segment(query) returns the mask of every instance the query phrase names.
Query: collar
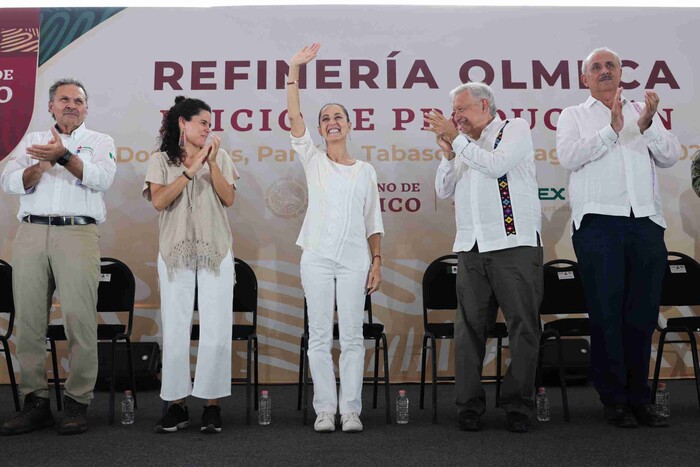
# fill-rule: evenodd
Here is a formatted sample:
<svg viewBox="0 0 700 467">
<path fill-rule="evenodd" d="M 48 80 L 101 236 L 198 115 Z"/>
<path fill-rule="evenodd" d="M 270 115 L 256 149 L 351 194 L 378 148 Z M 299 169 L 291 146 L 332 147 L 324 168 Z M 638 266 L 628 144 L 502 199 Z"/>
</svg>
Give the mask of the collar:
<svg viewBox="0 0 700 467">
<path fill-rule="evenodd" d="M 482 130 L 479 140 L 480 141 L 487 139 L 501 128 L 504 122 L 500 118 L 497 114 L 492 121 Z"/>
<path fill-rule="evenodd" d="M 80 126 L 75 129 L 70 135 L 62 134 L 56 124 L 54 126 L 59 133 L 63 136 L 73 139 L 76 139 L 81 137 L 85 132 L 86 131 L 85 122 L 83 122 Z"/>
<path fill-rule="evenodd" d="M 586 108 L 590 108 L 597 103 L 604 106 L 602 102 L 592 96 L 592 95 L 588 97 L 589 98 L 585 101 L 584 106 Z M 623 96 L 621 96 L 622 101 L 623 105 L 627 103 L 627 99 Z"/>
</svg>

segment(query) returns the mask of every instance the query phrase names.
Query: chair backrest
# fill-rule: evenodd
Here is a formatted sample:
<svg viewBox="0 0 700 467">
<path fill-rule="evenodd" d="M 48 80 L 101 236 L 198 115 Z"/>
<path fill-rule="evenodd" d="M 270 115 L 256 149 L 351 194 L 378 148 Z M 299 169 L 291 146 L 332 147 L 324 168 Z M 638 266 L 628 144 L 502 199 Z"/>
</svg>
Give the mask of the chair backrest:
<svg viewBox="0 0 700 467">
<path fill-rule="evenodd" d="M 252 313 L 252 321 L 253 328 L 257 329 L 257 312 L 258 290 L 258 283 L 257 278 L 252 268 L 243 260 L 236 258 L 234 260 L 235 279 L 232 308 L 233 313 Z M 198 287 L 195 285 L 194 310 L 198 312 Z"/>
<path fill-rule="evenodd" d="M 100 259 L 101 263 L 101 275 L 98 290 L 98 296 L 97 311 L 119 313 L 124 312 L 128 313 L 128 322 L 125 334 L 129 335 L 132 327 L 134 310 L 135 292 L 135 279 L 133 274 L 129 267 L 120 260 L 108 257 L 104 257 Z"/>
<path fill-rule="evenodd" d="M 364 306 L 364 310 L 367 315 L 367 321 L 369 324 L 373 324 L 372 306 L 371 295 L 366 295 Z M 304 332 L 308 335 L 308 310 L 306 297 L 304 297 Z M 337 303 L 335 303 L 335 311 L 337 311 Z"/>
<path fill-rule="evenodd" d="M 7 330 L 4 336 L 9 337 L 13 329 L 14 313 L 14 307 L 12 283 L 12 268 L 10 264 L 0 259 L 0 314 L 7 314 L 8 323 Z"/>
<path fill-rule="evenodd" d="M 696 260 L 689 256 L 678 252 L 669 252 L 667 266 L 662 284 L 661 303 L 662 306 L 687 306 L 700 305 L 700 265 Z"/>
<path fill-rule="evenodd" d="M 233 306 L 233 312 L 252 313 L 252 324 L 256 329 L 257 323 L 258 281 L 252 268 L 243 260 L 236 258 L 234 266 L 236 275 L 236 282 L 234 287 Z"/>
<path fill-rule="evenodd" d="M 574 261 L 562 259 L 558 259 L 546 263 L 543 267 L 543 300 L 540 309 L 540 315 L 551 314 L 587 314 L 587 309 L 584 291 L 579 269 L 578 264 Z"/>
<path fill-rule="evenodd" d="M 457 310 L 456 284 L 457 266 L 457 255 L 452 254 L 439 257 L 430 263 L 423 276 L 422 285 L 423 307 L 424 326 L 428 325 L 428 310 Z"/>
</svg>

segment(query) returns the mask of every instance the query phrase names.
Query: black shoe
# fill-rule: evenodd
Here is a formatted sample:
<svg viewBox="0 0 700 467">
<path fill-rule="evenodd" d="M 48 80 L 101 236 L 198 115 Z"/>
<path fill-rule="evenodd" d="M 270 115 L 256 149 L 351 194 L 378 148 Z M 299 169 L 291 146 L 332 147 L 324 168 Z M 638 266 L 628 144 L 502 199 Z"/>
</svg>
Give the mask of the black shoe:
<svg viewBox="0 0 700 467">
<path fill-rule="evenodd" d="M 43 428 L 55 426 L 55 421 L 50 409 L 50 403 L 49 399 L 36 396 L 33 392 L 25 396 L 23 409 L 12 418 L 0 426 L 0 434 L 5 435 L 14 435 L 26 433 Z"/>
<path fill-rule="evenodd" d="M 177 404 L 171 404 L 167 412 L 158 422 L 155 428 L 156 433 L 166 433 L 173 432 L 186 427 L 190 424 L 188 409 L 184 404 L 175 403 Z"/>
<path fill-rule="evenodd" d="M 82 404 L 67 396 L 64 396 L 63 400 L 64 408 L 64 414 L 59 429 L 60 434 L 64 435 L 79 434 L 87 431 L 88 429 L 86 414 L 88 408 L 88 404 Z"/>
<path fill-rule="evenodd" d="M 639 424 L 651 427 L 668 427 L 669 423 L 667 418 L 660 415 L 656 406 L 654 405 L 644 405 L 640 406 L 632 406 L 631 409 L 634 416 Z"/>
<path fill-rule="evenodd" d="M 219 406 L 215 405 L 209 405 L 204 407 L 201 424 L 201 432 L 208 433 L 219 433 L 222 431 L 222 427 L 221 410 Z"/>
<path fill-rule="evenodd" d="M 610 404 L 604 406 L 604 414 L 608 423 L 615 426 L 623 428 L 636 428 L 638 425 L 637 419 L 628 405 L 622 404 Z"/>
<path fill-rule="evenodd" d="M 459 429 L 465 431 L 479 431 L 483 430 L 484 424 L 480 417 L 480 414 L 477 412 L 468 410 L 462 412 L 459 414 L 458 423 Z"/>
<path fill-rule="evenodd" d="M 516 412 L 508 412 L 506 415 L 505 425 L 508 431 L 512 432 L 521 433 L 525 433 L 530 431 L 531 425 L 530 417 L 522 413 Z"/>
</svg>

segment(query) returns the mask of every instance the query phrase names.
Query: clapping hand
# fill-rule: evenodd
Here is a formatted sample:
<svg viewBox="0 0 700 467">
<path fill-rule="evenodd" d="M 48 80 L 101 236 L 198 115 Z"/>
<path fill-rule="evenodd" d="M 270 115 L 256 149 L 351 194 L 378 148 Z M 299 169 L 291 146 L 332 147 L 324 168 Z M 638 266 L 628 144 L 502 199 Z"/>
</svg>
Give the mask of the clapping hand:
<svg viewBox="0 0 700 467">
<path fill-rule="evenodd" d="M 622 87 L 619 87 L 616 92 L 611 109 L 611 122 L 610 124 L 612 128 L 618 135 L 622 130 L 624 126 L 624 118 L 622 112 L 622 101 L 621 99 Z"/>
<path fill-rule="evenodd" d="M 658 106 L 660 100 L 657 94 L 653 91 L 646 90 L 645 93 L 645 106 L 637 122 L 637 124 L 641 133 L 644 133 L 645 130 L 649 128 L 652 122 L 652 119 L 657 110 Z"/>
<path fill-rule="evenodd" d="M 220 139 L 216 134 L 210 133 L 208 139 L 209 143 L 205 145 L 203 149 L 209 148 L 207 155 L 205 159 L 210 165 L 215 164 L 216 160 L 220 146 Z"/>
<path fill-rule="evenodd" d="M 27 147 L 26 152 L 34 159 L 44 163 L 44 167 L 48 163 L 52 164 L 58 159 L 65 154 L 66 150 L 63 144 L 60 136 L 53 126 L 51 127 L 52 137 L 47 144 L 35 144 Z"/>
</svg>

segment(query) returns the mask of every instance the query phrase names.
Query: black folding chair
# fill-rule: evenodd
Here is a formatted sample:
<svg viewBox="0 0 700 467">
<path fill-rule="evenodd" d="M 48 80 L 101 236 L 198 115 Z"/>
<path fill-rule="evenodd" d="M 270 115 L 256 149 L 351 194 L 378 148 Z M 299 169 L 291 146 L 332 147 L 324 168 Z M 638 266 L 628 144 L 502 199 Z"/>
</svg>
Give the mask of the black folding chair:
<svg viewBox="0 0 700 467">
<path fill-rule="evenodd" d="M 374 369 L 373 377 L 363 377 L 363 382 L 373 382 L 373 408 L 377 408 L 378 392 L 378 382 L 383 382 L 385 390 L 386 424 L 390 424 L 391 420 L 389 387 L 390 383 L 388 361 L 388 346 L 383 324 L 373 322 L 371 296 L 367 294 L 364 306 L 367 316 L 367 322 L 363 324 L 363 339 L 374 341 L 375 346 Z M 305 298 L 304 305 L 304 332 L 301 337 L 300 352 L 297 410 L 302 410 L 303 414 L 302 422 L 306 426 L 308 419 L 308 395 L 309 375 L 308 354 L 309 332 L 307 303 Z M 338 324 L 334 322 L 333 331 L 333 340 L 339 340 L 339 329 Z M 383 357 L 383 376 L 379 377 L 379 360 L 380 350 Z"/>
<path fill-rule="evenodd" d="M 456 284 L 457 264 L 457 255 L 452 254 L 443 256 L 431 262 L 424 274 L 422 282 L 424 331 L 421 360 L 421 378 L 419 408 L 424 409 L 426 362 L 428 352 L 431 352 L 432 380 L 432 422 L 437 424 L 437 382 L 442 381 L 454 381 L 454 375 L 437 375 L 437 340 L 454 338 L 454 322 L 441 322 L 429 321 L 429 311 L 448 310 L 457 310 Z M 488 337 L 497 339 L 496 376 L 496 405 L 498 406 L 502 376 L 501 372 L 503 341 L 508 336 L 506 324 L 502 322 L 496 322 Z"/>
<path fill-rule="evenodd" d="M 257 318 L 258 283 L 253 269 L 243 260 L 236 258 L 234 264 L 236 279 L 234 290 L 232 309 L 234 316 L 232 331 L 232 341 L 247 341 L 246 372 L 246 377 L 232 377 L 231 383 L 246 383 L 246 424 L 251 425 L 251 403 L 254 399 L 254 409 L 258 411 L 258 402 L 257 397 L 252 397 L 251 390 L 251 381 L 254 388 L 254 394 L 258 393 L 258 351 Z M 200 334 L 200 324 L 193 324 L 191 332 L 191 340 L 198 341 Z M 247 322 L 237 323 L 236 314 L 251 314 Z M 198 310 L 197 299 L 197 294 L 195 294 L 194 308 Z M 254 369 L 254 375 L 251 379 L 251 365 Z M 167 409 L 167 402 L 164 407 Z"/>
<path fill-rule="evenodd" d="M 563 314 L 584 315 L 588 314 L 584 291 L 578 264 L 574 261 L 562 259 L 557 259 L 543 265 L 544 285 L 543 301 L 539 311 L 540 317 L 547 315 L 559 315 Z M 542 365 L 544 348 L 548 341 L 554 339 L 557 347 L 558 365 L 558 372 L 561 390 L 564 415 L 566 421 L 570 421 L 570 416 L 566 384 L 565 363 L 562 341 L 561 337 L 581 337 L 590 336 L 590 321 L 587 317 L 570 317 L 552 320 L 544 324 L 540 342 L 536 381 L 537 386 L 542 385 Z"/>
<path fill-rule="evenodd" d="M 668 264 L 662 285 L 661 306 L 671 307 L 682 306 L 700 306 L 700 264 L 694 259 L 687 255 L 677 252 L 668 252 Z M 700 315 L 670 318 L 666 322 L 666 326 L 662 328 L 657 323 L 657 328 L 660 332 L 651 396 L 651 403 L 655 403 L 655 397 L 658 384 L 665 343 L 685 343 L 690 345 L 692 357 L 697 396 L 700 406 L 700 370 L 698 362 L 698 352 L 696 339 L 694 333 L 700 332 Z M 666 339 L 668 333 L 680 333 L 688 335 L 688 339 L 678 339 L 670 340 Z"/>
<path fill-rule="evenodd" d="M 0 315 L 7 315 L 7 328 L 4 334 L 0 334 L 0 344 L 2 345 L 0 351 L 4 352 L 16 412 L 21 410 L 19 396 L 18 386 L 16 382 L 12 361 L 11 350 L 10 352 L 9 341 L 13 330 L 14 318 L 14 307 L 12 283 L 12 267 L 6 262 L 0 259 Z"/>
<path fill-rule="evenodd" d="M 127 346 L 127 354 L 131 383 L 131 387 L 136 407 L 137 401 L 135 378 L 130 337 L 133 322 L 135 289 L 135 281 L 133 273 L 126 264 L 119 260 L 103 256 L 101 260 L 101 275 L 98 290 L 97 313 L 127 313 L 127 324 L 111 324 L 99 323 L 97 329 L 97 335 L 98 341 L 111 341 L 111 372 L 109 410 L 109 423 L 114 424 L 116 372 L 116 344 L 123 341 Z M 49 325 L 47 335 L 52 359 L 53 375 L 51 381 L 55 388 L 58 411 L 62 410 L 61 392 L 60 385 L 66 380 L 59 377 L 56 347 L 56 342 L 67 340 L 64 325 Z"/>
</svg>

